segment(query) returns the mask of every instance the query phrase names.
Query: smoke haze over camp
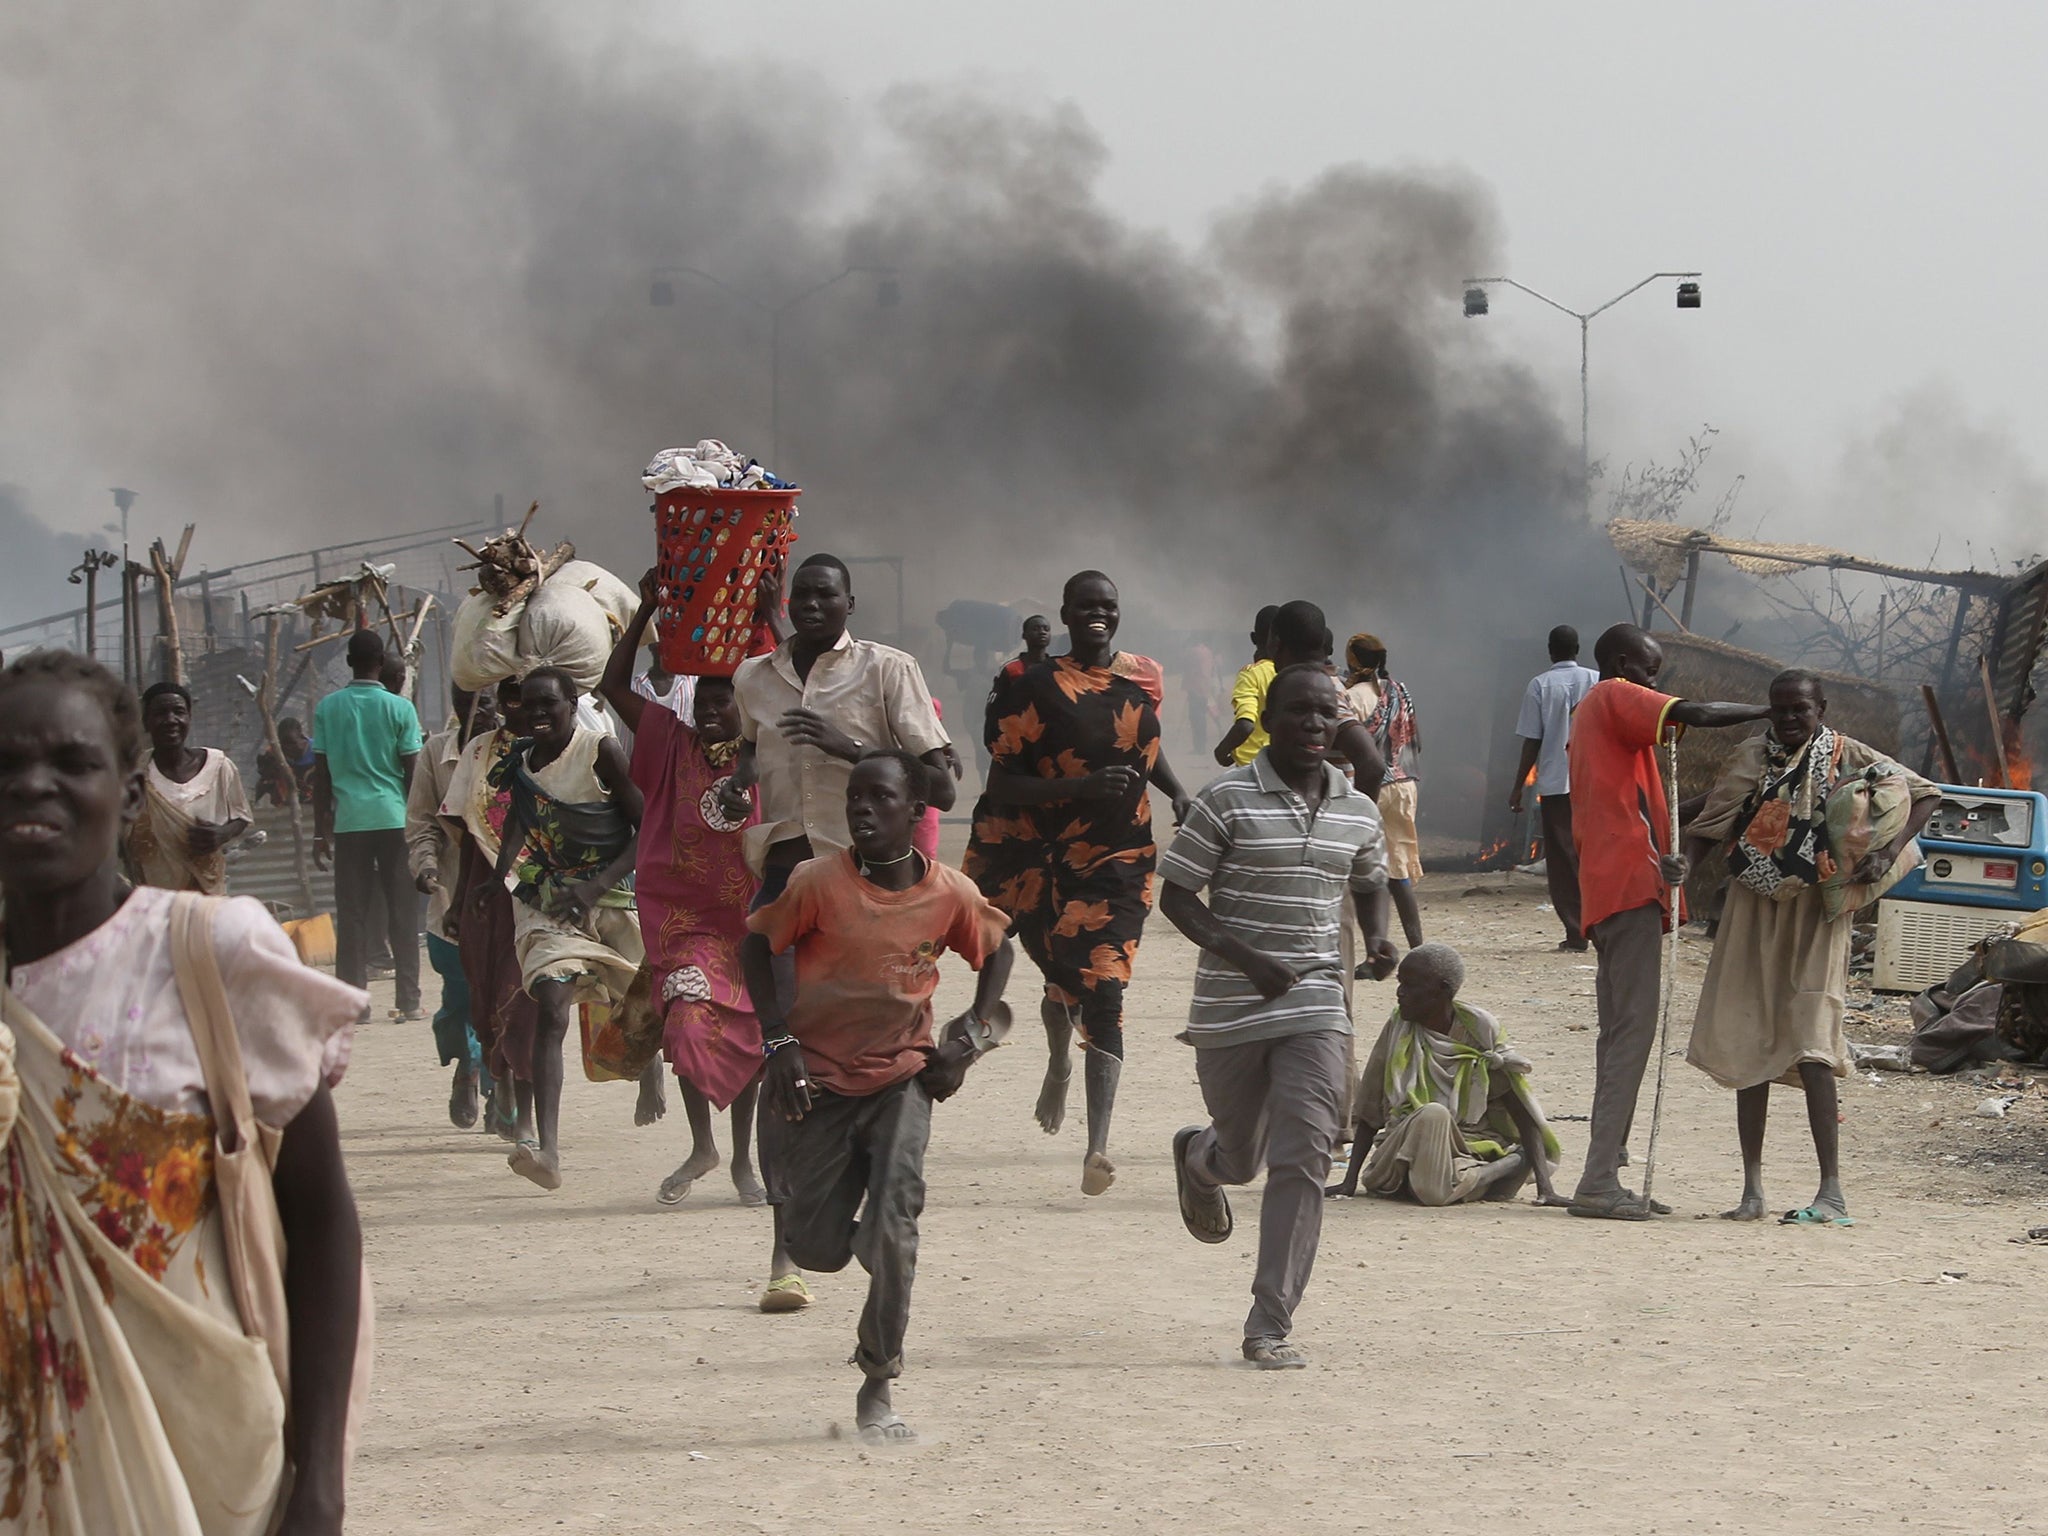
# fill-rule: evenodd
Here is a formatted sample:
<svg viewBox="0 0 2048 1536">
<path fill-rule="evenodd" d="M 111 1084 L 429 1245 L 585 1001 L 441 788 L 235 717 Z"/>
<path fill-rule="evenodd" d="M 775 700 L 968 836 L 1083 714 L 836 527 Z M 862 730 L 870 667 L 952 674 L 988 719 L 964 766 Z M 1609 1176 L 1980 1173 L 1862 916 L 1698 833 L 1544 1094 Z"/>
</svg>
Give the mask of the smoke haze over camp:
<svg viewBox="0 0 2048 1536">
<path fill-rule="evenodd" d="M 1776 259 L 1741 211 L 1743 196 L 1798 234 L 1801 177 L 1734 130 L 1676 145 L 1625 130 L 1712 97 L 1715 66 L 1742 43 L 1741 8 L 1652 60 L 1571 58 L 1572 79 L 1608 110 L 1544 117 L 1538 64 L 1508 14 L 1448 32 L 1364 12 L 1291 20 L 1277 69 L 1200 24 L 1138 39 L 1131 17 L 1098 18 L 1078 52 L 1054 5 L 1033 21 L 937 19 L 910 7 L 592 7 L 352 5 L 308 13 L 205 0 L 189 8 L 20 6 L 0 23 L 0 158 L 14 235 L 0 252 L 0 531 L 21 554 L 0 590 L 6 618 L 61 608 L 67 550 L 109 515 L 105 486 L 135 485 L 142 536 L 199 522 L 199 564 L 422 526 L 540 498 L 540 530 L 630 574 L 648 555 L 638 468 L 657 447 L 711 433 L 767 455 L 769 322 L 744 299 L 683 274 L 666 309 L 647 302 L 654 267 L 686 264 L 772 305 L 852 265 L 889 267 L 894 304 L 860 271 L 788 312 L 778 467 L 805 483 L 808 544 L 909 559 L 912 624 L 954 596 L 1045 599 L 1080 564 L 1112 569 L 1144 625 L 1239 630 L 1255 602 L 1302 593 L 1325 602 L 1335 626 L 1414 632 L 1421 614 L 1484 589 L 1480 629 L 1533 637 L 1560 615 L 1597 625 L 1621 606 L 1611 554 L 1579 516 L 1574 326 L 1513 294 L 1470 322 L 1456 302 L 1466 275 L 1507 270 L 1587 305 L 1661 265 L 1707 269 L 1707 308 L 1675 316 L 1661 287 L 1603 317 L 1595 334 L 1595 459 L 1669 458 L 1702 421 L 1722 427 L 1709 493 L 1746 474 L 1738 531 L 1873 544 L 1896 559 L 1927 555 L 1925 500 L 1944 501 L 1945 558 L 2022 552 L 2041 497 L 2020 427 L 2037 402 L 1951 383 L 1910 344 L 1931 334 L 1911 304 L 1873 308 L 1856 272 L 1813 245 Z M 1811 334 L 1833 294 L 1901 342 L 1888 373 Z M 1875 114 L 1868 79 L 1810 71 L 1814 116 Z M 1786 71 L 1827 39 L 1785 22 L 1760 77 L 1782 107 Z M 1856 388 L 1802 388 L 1758 346 L 1760 323 L 1790 337 L 1810 375 Z M 1325 88 L 1287 87 L 1318 44 L 1351 63 Z M 1602 11 L 1589 7 L 1557 36 L 1595 40 Z M 1847 197 L 1867 168 L 1845 159 L 1830 171 Z M 1966 339 L 1981 311 L 1963 302 L 1947 324 Z"/>
</svg>

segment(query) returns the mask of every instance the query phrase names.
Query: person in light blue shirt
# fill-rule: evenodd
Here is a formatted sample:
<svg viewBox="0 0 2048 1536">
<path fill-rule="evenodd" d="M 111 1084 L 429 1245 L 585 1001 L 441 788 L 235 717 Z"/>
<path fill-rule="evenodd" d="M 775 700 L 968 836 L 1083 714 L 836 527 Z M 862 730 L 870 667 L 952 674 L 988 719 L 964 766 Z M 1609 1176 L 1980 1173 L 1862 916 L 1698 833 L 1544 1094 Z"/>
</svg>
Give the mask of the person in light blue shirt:
<svg viewBox="0 0 2048 1536">
<path fill-rule="evenodd" d="M 314 711 L 314 860 L 323 870 L 332 856 L 335 875 L 337 977 L 357 987 L 366 985 L 371 914 L 380 891 L 395 973 L 395 1012 L 404 1019 L 423 1019 L 419 984 L 420 900 L 410 872 L 405 837 L 407 793 L 423 739 L 417 711 L 410 701 L 386 690 L 380 679 L 386 653 L 382 636 L 367 628 L 351 634 L 347 647 L 352 683 L 323 697 Z"/>
<path fill-rule="evenodd" d="M 1516 730 L 1522 741 L 1522 751 L 1508 808 L 1518 816 L 1523 809 L 1525 789 L 1533 782 L 1537 794 L 1550 899 L 1566 933 L 1558 948 L 1568 952 L 1584 952 L 1589 946 L 1580 924 L 1579 880 L 1572 824 L 1567 749 L 1573 710 L 1598 680 L 1598 673 L 1578 662 L 1580 643 L 1576 628 L 1563 624 L 1551 629 L 1547 643 L 1552 666 L 1530 680 L 1521 705 Z"/>
</svg>

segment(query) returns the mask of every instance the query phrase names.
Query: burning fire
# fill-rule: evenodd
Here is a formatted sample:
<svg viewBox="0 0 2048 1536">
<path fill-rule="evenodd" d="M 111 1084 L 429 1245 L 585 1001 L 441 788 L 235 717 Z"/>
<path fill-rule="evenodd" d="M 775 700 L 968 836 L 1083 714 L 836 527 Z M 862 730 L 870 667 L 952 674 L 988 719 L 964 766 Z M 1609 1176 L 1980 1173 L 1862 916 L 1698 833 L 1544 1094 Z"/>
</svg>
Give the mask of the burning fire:
<svg viewBox="0 0 2048 1536">
<path fill-rule="evenodd" d="M 2032 788 L 2031 764 L 2017 726 L 2008 726 L 2005 735 L 2005 767 L 2007 780 L 2010 787 L 2017 790 L 2028 790 Z"/>
<path fill-rule="evenodd" d="M 1507 865 L 1520 865 L 1532 863 L 1542 857 L 1544 852 L 1540 832 L 1532 830 L 1525 846 L 1517 849 L 1514 834 L 1504 836 L 1481 848 L 1475 859 L 1475 868 L 1492 869 Z M 1522 787 L 1525 791 L 1533 787 L 1537 776 L 1537 769 L 1533 764 L 1523 780 Z"/>
</svg>

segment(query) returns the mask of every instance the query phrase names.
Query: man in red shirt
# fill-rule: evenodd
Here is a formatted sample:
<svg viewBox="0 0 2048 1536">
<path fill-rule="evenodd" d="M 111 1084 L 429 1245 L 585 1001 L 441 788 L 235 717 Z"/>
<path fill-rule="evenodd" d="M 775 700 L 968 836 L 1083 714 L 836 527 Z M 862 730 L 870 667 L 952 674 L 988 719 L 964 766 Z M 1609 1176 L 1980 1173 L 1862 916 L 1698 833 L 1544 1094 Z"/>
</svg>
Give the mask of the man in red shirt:
<svg viewBox="0 0 2048 1536">
<path fill-rule="evenodd" d="M 1644 1073 L 1657 1036 L 1663 937 L 1674 919 L 1671 909 L 1688 870 L 1684 858 L 1669 846 L 1669 810 L 1657 749 L 1669 731 L 1747 724 L 1768 717 L 1768 704 L 1706 703 L 1677 699 L 1654 689 L 1663 658 L 1656 640 L 1634 624 L 1620 624 L 1605 630 L 1594 649 L 1601 677 L 1574 711 L 1569 755 L 1584 930 L 1598 952 L 1596 1078 L 1588 1148 L 1580 1182 L 1568 1209 L 1577 1216 L 1638 1221 L 1669 1210 L 1622 1187 L 1618 1176 Z"/>
</svg>

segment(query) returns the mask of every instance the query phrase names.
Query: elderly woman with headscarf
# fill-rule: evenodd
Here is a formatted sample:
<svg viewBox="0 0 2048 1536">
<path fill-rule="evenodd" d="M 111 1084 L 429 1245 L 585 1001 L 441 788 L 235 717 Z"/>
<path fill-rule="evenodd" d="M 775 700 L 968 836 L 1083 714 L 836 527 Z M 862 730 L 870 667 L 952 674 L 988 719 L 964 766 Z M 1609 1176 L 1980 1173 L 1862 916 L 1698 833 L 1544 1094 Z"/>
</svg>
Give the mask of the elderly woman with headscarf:
<svg viewBox="0 0 2048 1536">
<path fill-rule="evenodd" d="M 1811 671 L 1787 670 L 1770 684 L 1769 730 L 1742 743 L 1687 832 L 1686 855 L 1694 865 L 1717 845 L 1729 845 L 1729 891 L 1697 1009 L 1687 1060 L 1737 1094 L 1737 1123 L 1744 1168 L 1744 1196 L 1727 1218 L 1754 1221 L 1767 1213 L 1761 1165 L 1770 1087 L 1774 1081 L 1803 1089 L 1819 1164 L 1820 1185 L 1813 1202 L 1781 1216 L 1788 1225 L 1847 1225 L 1849 1218 L 1838 1167 L 1839 1136 L 1837 1078 L 1849 1075 L 1850 1061 L 1843 1026 L 1854 912 L 1897 878 L 1918 851 L 1914 840 L 1939 802 L 1939 789 L 1866 745 L 1827 727 L 1823 681 Z"/>
</svg>

